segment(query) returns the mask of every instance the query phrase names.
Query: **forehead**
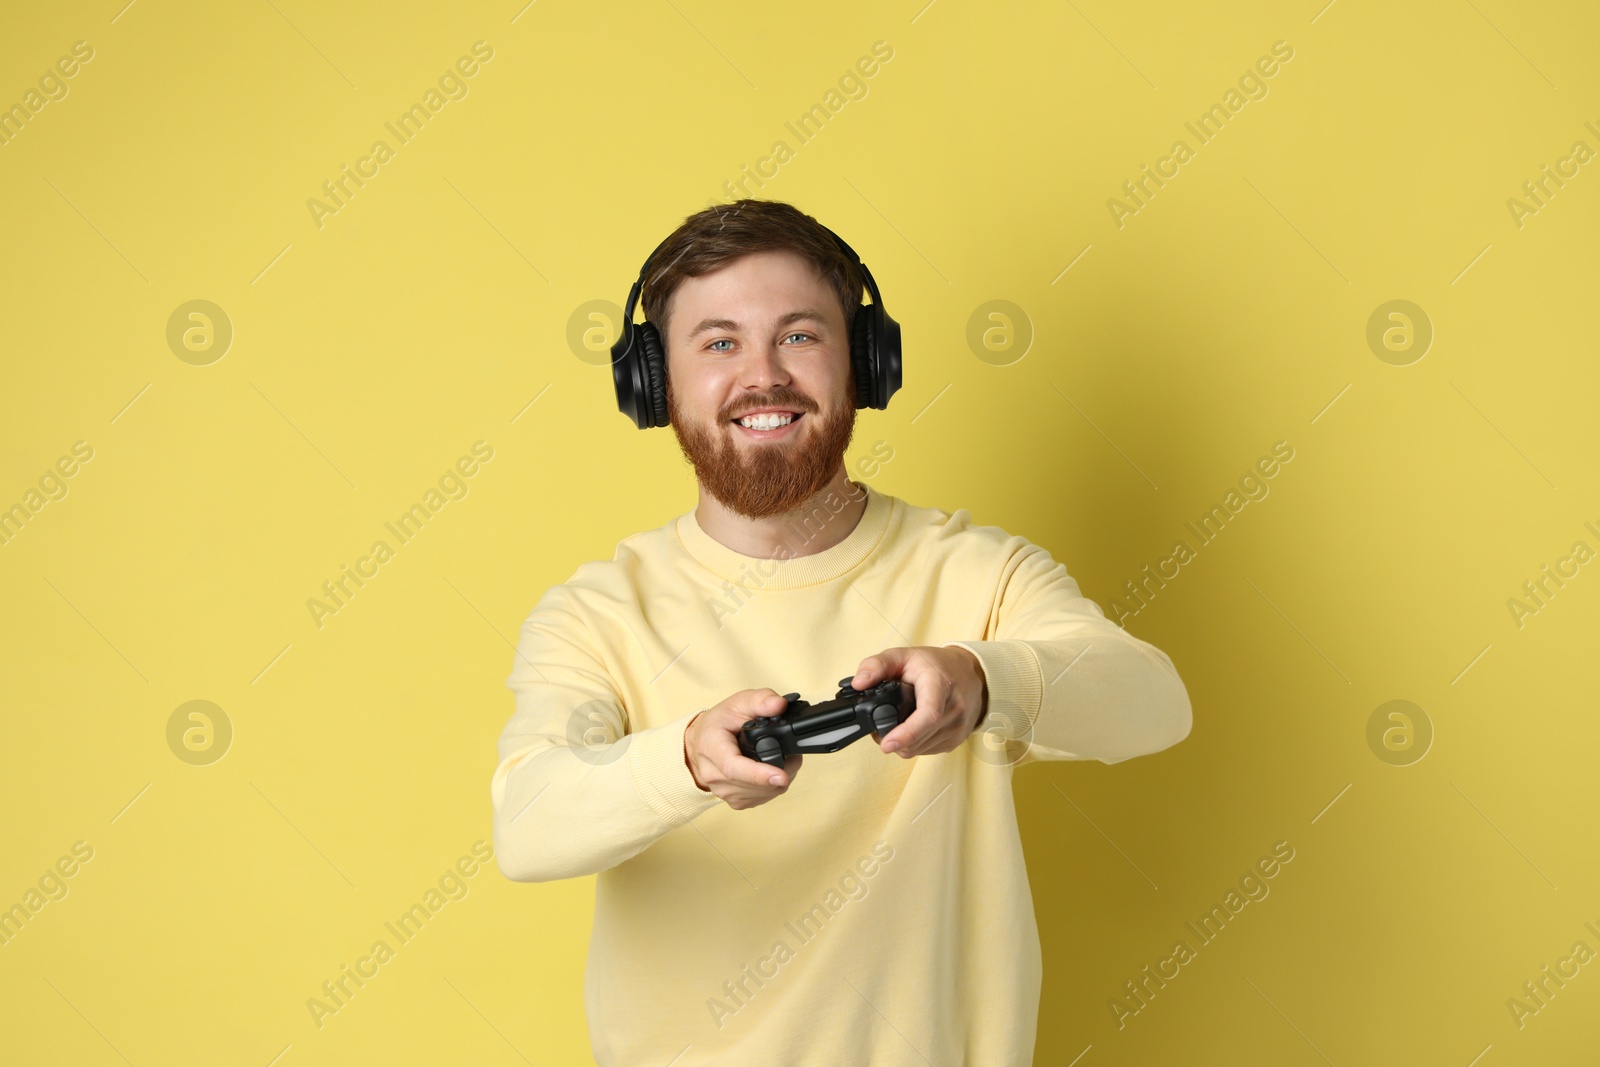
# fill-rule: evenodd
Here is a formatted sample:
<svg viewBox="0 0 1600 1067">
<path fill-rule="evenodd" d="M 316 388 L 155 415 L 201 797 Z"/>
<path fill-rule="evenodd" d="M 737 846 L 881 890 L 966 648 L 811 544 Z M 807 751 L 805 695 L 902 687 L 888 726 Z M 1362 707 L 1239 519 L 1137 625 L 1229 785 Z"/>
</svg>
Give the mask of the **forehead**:
<svg viewBox="0 0 1600 1067">
<path fill-rule="evenodd" d="M 685 278 L 675 290 L 669 306 L 674 329 L 690 330 L 705 316 L 727 317 L 752 326 L 800 307 L 817 307 L 832 316 L 843 317 L 832 289 L 811 261 L 795 253 L 779 249 L 748 254 L 702 276 Z"/>
</svg>

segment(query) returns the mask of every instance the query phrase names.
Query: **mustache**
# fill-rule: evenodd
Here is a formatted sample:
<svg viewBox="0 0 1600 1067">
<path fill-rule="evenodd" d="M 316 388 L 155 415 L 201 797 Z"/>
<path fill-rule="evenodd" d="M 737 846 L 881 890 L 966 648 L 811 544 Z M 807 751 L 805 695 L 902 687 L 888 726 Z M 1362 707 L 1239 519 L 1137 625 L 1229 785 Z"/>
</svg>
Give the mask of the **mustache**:
<svg viewBox="0 0 1600 1067">
<path fill-rule="evenodd" d="M 815 404 L 800 396 L 780 394 L 776 396 L 755 401 L 742 401 L 725 409 L 722 415 L 723 421 L 730 421 L 746 411 L 771 409 L 773 408 L 791 410 L 802 413 L 815 413 L 818 409 Z"/>
</svg>

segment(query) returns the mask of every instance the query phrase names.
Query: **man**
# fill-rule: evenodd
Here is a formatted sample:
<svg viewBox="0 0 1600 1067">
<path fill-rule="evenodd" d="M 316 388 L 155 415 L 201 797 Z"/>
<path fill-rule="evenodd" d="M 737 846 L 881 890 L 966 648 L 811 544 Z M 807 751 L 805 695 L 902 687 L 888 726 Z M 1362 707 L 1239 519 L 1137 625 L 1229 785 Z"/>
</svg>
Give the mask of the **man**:
<svg viewBox="0 0 1600 1067">
<path fill-rule="evenodd" d="M 538 882 L 597 874 L 595 918 L 584 988 L 591 1044 L 602 1065 L 1028 1065 L 1033 1057 L 1042 960 L 1010 788 L 1014 768 L 1039 760 L 1094 759 L 1110 764 L 1171 746 L 1189 734 L 1192 708 L 1169 657 L 1114 625 L 1043 548 L 957 512 L 913 505 L 848 478 L 844 460 L 856 412 L 850 336 L 863 288 L 860 267 L 815 220 L 786 204 L 749 200 L 691 215 L 650 260 L 642 301 L 665 346 L 669 422 L 699 482 L 698 507 L 658 528 L 624 538 L 610 561 L 583 563 L 566 583 L 547 590 L 523 626 L 509 685 L 517 698 L 491 783 L 497 863 L 509 879 Z M 918 710 L 888 734 L 777 768 L 740 755 L 741 723 L 784 710 L 783 692 L 828 700 L 849 670 L 856 690 L 893 678 L 914 686 Z M 748 428 L 750 412 L 779 415 Z"/>
</svg>

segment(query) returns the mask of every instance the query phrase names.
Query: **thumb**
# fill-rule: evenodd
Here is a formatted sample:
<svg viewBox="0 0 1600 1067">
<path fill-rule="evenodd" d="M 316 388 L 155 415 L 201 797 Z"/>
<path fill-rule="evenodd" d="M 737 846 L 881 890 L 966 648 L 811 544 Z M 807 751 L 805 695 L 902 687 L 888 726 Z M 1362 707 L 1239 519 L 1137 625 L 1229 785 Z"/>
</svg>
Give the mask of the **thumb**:
<svg viewBox="0 0 1600 1067">
<path fill-rule="evenodd" d="M 852 684 L 857 690 L 868 688 L 887 678 L 898 678 L 907 663 L 910 649 L 903 647 L 891 647 L 862 660 Z"/>
<path fill-rule="evenodd" d="M 745 718 L 777 716 L 788 707 L 784 697 L 769 688 L 757 690 L 748 690 L 739 695 L 744 698 L 736 702 L 737 709 Z"/>
</svg>

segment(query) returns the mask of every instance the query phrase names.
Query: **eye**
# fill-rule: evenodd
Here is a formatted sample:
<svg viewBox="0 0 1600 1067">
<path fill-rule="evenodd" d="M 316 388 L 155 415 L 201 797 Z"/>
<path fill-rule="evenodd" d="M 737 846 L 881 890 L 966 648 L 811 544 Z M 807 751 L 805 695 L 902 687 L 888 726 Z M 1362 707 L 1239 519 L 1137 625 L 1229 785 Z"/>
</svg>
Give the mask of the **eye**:
<svg viewBox="0 0 1600 1067">
<path fill-rule="evenodd" d="M 802 337 L 815 339 L 810 334 L 802 332 L 798 332 L 788 335 L 787 339 L 791 339 L 795 337 Z"/>
<path fill-rule="evenodd" d="M 724 344 L 733 344 L 731 340 L 725 338 L 723 339 L 719 339 L 711 343 L 711 345 Z M 724 352 L 729 351 L 726 349 L 719 349 L 712 347 L 711 351 Z"/>
</svg>

